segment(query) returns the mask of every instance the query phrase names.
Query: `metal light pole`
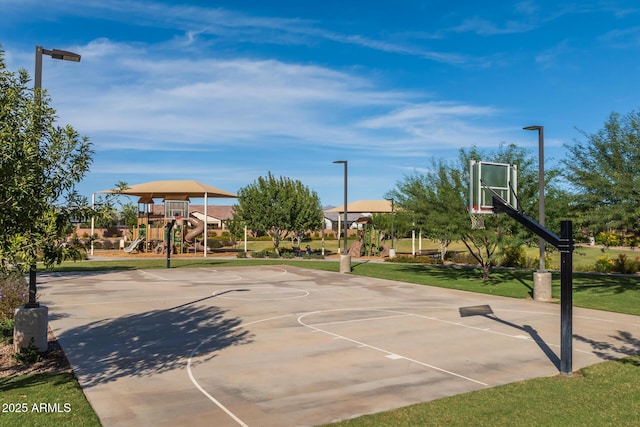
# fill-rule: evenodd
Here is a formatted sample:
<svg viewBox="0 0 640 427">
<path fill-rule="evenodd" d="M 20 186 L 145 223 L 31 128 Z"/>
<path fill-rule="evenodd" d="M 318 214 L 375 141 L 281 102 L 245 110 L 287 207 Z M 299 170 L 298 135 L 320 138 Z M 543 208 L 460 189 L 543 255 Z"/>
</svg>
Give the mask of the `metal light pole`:
<svg viewBox="0 0 640 427">
<path fill-rule="evenodd" d="M 539 164 L 539 176 L 538 180 L 539 188 L 539 215 L 538 220 L 539 224 L 543 226 L 545 225 L 544 192 L 544 126 L 529 126 L 522 128 L 525 130 L 538 130 Z M 544 254 L 545 242 L 544 238 L 540 238 L 539 243 L 540 258 L 539 267 L 539 272 L 545 272 L 545 259 Z"/>
<path fill-rule="evenodd" d="M 391 202 L 391 247 L 390 256 L 391 258 L 395 257 L 394 236 L 394 199 L 392 198 L 386 199 Z"/>
<path fill-rule="evenodd" d="M 18 307 L 14 314 L 14 348 L 17 352 L 33 343 L 40 353 L 48 350 L 48 307 L 39 304 L 36 300 L 36 263 L 34 259 L 29 268 L 29 291 L 28 302 L 22 307 Z M 35 55 L 34 96 L 35 109 L 34 120 L 35 135 L 34 143 L 38 154 L 41 135 L 41 107 L 42 55 L 48 55 L 55 59 L 67 60 L 76 62 L 80 62 L 80 55 L 74 53 L 56 49 L 52 50 L 44 49 L 40 46 L 35 46 Z"/>
<path fill-rule="evenodd" d="M 347 224 L 347 217 L 348 213 L 347 204 L 348 196 L 347 198 L 348 180 L 348 160 L 340 160 L 332 162 L 335 164 L 344 164 L 344 212 L 343 219 L 344 239 L 344 252 L 341 256 L 340 268 L 340 272 L 351 272 L 350 257 L 347 252 L 347 237 L 348 239 L 347 232 L 348 229 Z"/>
<path fill-rule="evenodd" d="M 546 271 L 545 264 L 545 238 L 539 237 L 539 268 L 536 275 L 534 273 L 534 299 L 541 300 L 551 300 L 551 281 L 550 274 Z M 538 221 L 540 225 L 545 226 L 545 218 L 544 167 L 544 126 L 535 125 L 522 128 L 525 130 L 538 131 L 539 165 L 538 183 L 539 187 L 539 210 Z M 536 282 L 540 282 L 538 297 L 536 298 Z"/>
<path fill-rule="evenodd" d="M 35 64 L 34 87 L 34 91 L 37 114 L 38 114 L 37 121 L 39 127 L 39 120 L 42 84 L 42 55 L 48 55 L 55 59 L 79 62 L 82 57 L 78 54 L 57 49 L 50 50 L 42 48 L 42 46 L 35 46 Z M 29 279 L 29 298 L 25 308 L 36 308 L 40 306 L 36 301 L 36 263 L 30 264 Z M 39 146 L 39 139 L 35 139 L 36 146 Z M 36 137 L 39 138 L 39 131 Z"/>
</svg>

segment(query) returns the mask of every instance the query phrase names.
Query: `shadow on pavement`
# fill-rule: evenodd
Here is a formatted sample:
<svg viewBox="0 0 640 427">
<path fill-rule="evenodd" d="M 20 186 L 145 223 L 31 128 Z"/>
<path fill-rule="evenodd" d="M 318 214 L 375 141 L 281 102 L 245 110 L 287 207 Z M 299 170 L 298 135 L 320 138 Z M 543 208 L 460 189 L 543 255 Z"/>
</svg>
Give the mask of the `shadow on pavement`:
<svg viewBox="0 0 640 427">
<path fill-rule="evenodd" d="M 617 335 L 609 336 L 620 343 L 618 345 L 607 342 L 596 341 L 580 335 L 574 335 L 575 340 L 589 344 L 593 349 L 593 353 L 604 360 L 614 360 L 618 359 L 622 356 L 632 356 L 640 354 L 640 339 L 634 337 L 631 333 L 624 331 L 618 331 Z"/>
<path fill-rule="evenodd" d="M 558 369 L 560 369 L 560 359 L 556 353 L 551 349 L 534 328 L 529 325 L 518 325 L 500 318 L 495 315 L 489 305 L 479 305 L 481 306 L 463 307 L 459 307 L 460 316 L 465 317 L 479 315 L 508 326 L 527 333 L 554 365 Z"/>
<path fill-rule="evenodd" d="M 252 341 L 251 333 L 238 328 L 242 321 L 239 317 L 225 318 L 226 311 L 216 307 L 192 306 L 200 300 L 169 309 L 157 310 L 97 321 L 62 332 L 57 337 L 84 387 L 90 387 L 128 376 L 142 377 L 186 367 L 190 352 L 206 339 L 208 352 L 203 360 L 209 360 L 215 357 L 217 351 L 230 346 L 246 344 Z"/>
</svg>

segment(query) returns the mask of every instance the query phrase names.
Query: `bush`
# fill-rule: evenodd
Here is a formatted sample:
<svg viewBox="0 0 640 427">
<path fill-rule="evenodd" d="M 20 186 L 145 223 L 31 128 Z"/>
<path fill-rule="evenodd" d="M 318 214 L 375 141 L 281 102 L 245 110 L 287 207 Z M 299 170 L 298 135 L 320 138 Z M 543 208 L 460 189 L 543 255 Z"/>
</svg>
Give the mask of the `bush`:
<svg viewBox="0 0 640 427">
<path fill-rule="evenodd" d="M 220 240 L 214 239 L 208 239 L 207 243 L 207 247 L 211 249 L 218 249 L 223 247 L 223 245 Z"/>
<path fill-rule="evenodd" d="M 18 353 L 12 354 L 12 357 L 16 362 L 24 364 L 32 364 L 41 361 L 42 359 L 41 355 L 38 350 L 34 342 L 34 338 L 32 337 L 28 346 L 26 347 L 22 347 Z"/>
<path fill-rule="evenodd" d="M 265 258 L 266 254 L 264 251 L 259 251 L 257 252 L 253 252 L 252 255 L 253 258 Z"/>
<path fill-rule="evenodd" d="M 236 256 L 238 258 L 248 258 L 248 256 L 247 252 L 241 251 L 243 252 L 238 252 Z"/>
<path fill-rule="evenodd" d="M 603 245 L 607 247 L 616 246 L 620 245 L 623 237 L 618 234 L 614 232 L 600 232 L 595 236 L 595 240 L 597 244 Z"/>
<path fill-rule="evenodd" d="M 13 319 L 4 319 L 0 321 L 0 344 L 4 345 L 13 343 L 13 339 L 14 321 Z"/>
<path fill-rule="evenodd" d="M 503 251 L 503 256 L 500 262 L 500 266 L 511 267 L 527 267 L 527 258 L 526 251 L 524 246 L 517 246 L 515 247 L 504 247 L 502 251 Z"/>
<path fill-rule="evenodd" d="M 619 254 L 618 258 L 613 261 L 613 266 L 612 271 L 624 274 L 633 274 L 637 273 L 640 267 L 639 264 L 638 259 L 629 259 L 626 254 Z"/>
<path fill-rule="evenodd" d="M 442 261 L 438 258 L 431 257 L 427 256 L 415 256 L 417 257 L 406 255 L 400 255 L 395 257 L 385 259 L 385 262 L 406 263 L 434 264 L 442 264 Z"/>
<path fill-rule="evenodd" d="M 478 265 L 478 261 L 468 252 L 460 252 L 458 253 L 457 253 L 451 257 L 451 261 L 458 264 L 474 265 Z"/>
<path fill-rule="evenodd" d="M 24 276 L 17 272 L 11 272 L 7 273 L 0 273 L 0 320 L 7 319 L 13 319 L 15 310 L 17 308 L 24 305 L 28 300 L 28 285 Z"/>
<path fill-rule="evenodd" d="M 610 273 L 613 269 L 613 264 L 614 266 L 613 260 L 612 260 L 606 256 L 602 256 L 597 258 L 595 264 L 594 269 L 596 272 L 603 273 Z"/>
</svg>

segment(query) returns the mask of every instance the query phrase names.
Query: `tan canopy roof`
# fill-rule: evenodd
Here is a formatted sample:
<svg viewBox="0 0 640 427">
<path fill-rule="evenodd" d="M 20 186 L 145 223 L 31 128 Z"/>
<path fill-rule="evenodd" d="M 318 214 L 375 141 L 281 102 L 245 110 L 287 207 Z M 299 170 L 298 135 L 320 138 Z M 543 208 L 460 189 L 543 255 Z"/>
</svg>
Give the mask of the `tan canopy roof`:
<svg viewBox="0 0 640 427">
<path fill-rule="evenodd" d="M 351 203 L 347 205 L 347 213 L 392 213 L 392 206 L 391 201 L 387 200 L 364 200 Z M 344 206 L 340 206 L 326 211 L 327 212 L 344 212 Z"/>
<path fill-rule="evenodd" d="M 155 198 L 161 198 L 167 200 L 185 200 L 188 198 L 201 198 L 205 197 L 216 198 L 237 198 L 235 194 L 211 186 L 194 180 L 165 180 L 163 181 L 156 181 L 133 185 L 123 191 L 113 190 L 102 191 L 102 193 L 116 193 L 137 196 L 146 201 L 150 201 Z"/>
</svg>

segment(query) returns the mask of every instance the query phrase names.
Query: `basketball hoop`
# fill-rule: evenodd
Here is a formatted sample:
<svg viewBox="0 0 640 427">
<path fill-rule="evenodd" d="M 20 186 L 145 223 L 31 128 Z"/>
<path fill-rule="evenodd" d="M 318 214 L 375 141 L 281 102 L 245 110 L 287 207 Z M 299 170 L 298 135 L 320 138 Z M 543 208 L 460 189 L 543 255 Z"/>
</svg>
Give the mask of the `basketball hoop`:
<svg viewBox="0 0 640 427">
<path fill-rule="evenodd" d="M 470 212 L 471 224 L 471 229 L 476 230 L 481 230 L 485 229 L 484 218 L 485 214 L 471 213 Z"/>
</svg>

